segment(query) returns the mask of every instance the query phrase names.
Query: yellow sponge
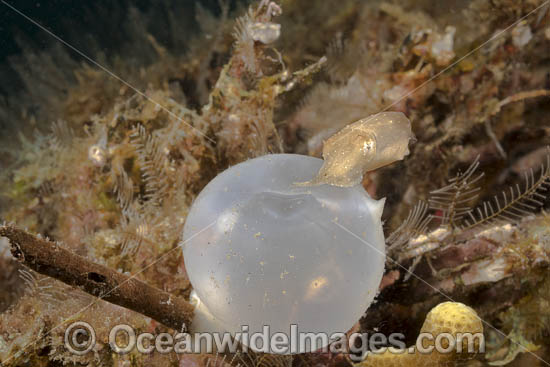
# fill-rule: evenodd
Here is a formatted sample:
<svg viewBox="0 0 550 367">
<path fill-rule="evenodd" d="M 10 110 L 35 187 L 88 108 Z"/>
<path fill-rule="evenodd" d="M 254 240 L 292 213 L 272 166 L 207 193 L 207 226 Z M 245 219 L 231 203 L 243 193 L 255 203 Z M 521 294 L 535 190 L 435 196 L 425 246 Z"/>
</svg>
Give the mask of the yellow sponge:
<svg viewBox="0 0 550 367">
<path fill-rule="evenodd" d="M 391 350 L 387 350 L 383 353 L 369 353 L 364 361 L 356 365 L 363 367 L 395 367 L 400 366 L 409 367 L 434 366 L 453 366 L 459 361 L 471 358 L 479 351 L 482 341 L 483 326 L 481 320 L 473 309 L 461 303 L 453 302 L 445 302 L 436 306 L 429 312 L 420 332 L 425 335 L 429 334 L 434 337 L 418 339 L 416 346 L 397 353 Z M 440 346 L 444 349 L 453 349 L 447 353 L 443 353 L 434 348 L 436 338 L 444 333 L 450 334 L 459 345 L 449 348 L 449 337 L 441 337 Z M 422 353 L 418 349 L 419 345 L 424 350 L 432 348 L 430 353 Z M 473 346 L 473 353 L 469 353 L 468 345 L 469 341 Z M 465 333 L 471 334 L 473 337 L 465 337 Z"/>
</svg>

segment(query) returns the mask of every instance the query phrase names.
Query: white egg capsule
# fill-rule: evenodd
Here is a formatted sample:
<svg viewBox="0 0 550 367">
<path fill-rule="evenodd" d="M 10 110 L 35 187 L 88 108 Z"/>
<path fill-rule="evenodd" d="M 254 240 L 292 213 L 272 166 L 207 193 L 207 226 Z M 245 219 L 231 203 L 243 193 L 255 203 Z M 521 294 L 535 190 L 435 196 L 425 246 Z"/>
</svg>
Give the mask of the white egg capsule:
<svg viewBox="0 0 550 367">
<path fill-rule="evenodd" d="M 256 158 L 229 168 L 209 183 L 196 199 L 187 218 L 183 236 L 183 245 L 185 264 L 190 280 L 201 302 L 215 320 L 215 325 L 204 326 L 203 320 L 191 326 L 194 332 L 201 328 L 238 333 L 247 325 L 250 334 L 262 331 L 264 325 L 269 326 L 269 335 L 281 332 L 289 335 L 292 324 L 298 325 L 298 333 L 324 333 L 328 336 L 348 331 L 363 315 L 373 300 L 383 274 L 385 259 L 385 245 L 381 220 L 384 200 L 373 200 L 360 185 L 346 188 L 328 185 L 306 187 L 293 184 L 313 179 L 323 164 L 322 160 L 307 156 L 288 154 L 276 154 Z M 298 344 L 284 353 L 301 353 L 316 350 L 325 346 L 326 342 L 318 339 Z M 260 348 L 250 343 L 250 349 Z"/>
</svg>

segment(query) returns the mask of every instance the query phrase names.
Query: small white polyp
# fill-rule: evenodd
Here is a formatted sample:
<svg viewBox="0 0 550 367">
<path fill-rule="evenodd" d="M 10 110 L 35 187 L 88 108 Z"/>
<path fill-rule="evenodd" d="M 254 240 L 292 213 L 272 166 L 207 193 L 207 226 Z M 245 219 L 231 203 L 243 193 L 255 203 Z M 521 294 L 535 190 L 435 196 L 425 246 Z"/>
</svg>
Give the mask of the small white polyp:
<svg viewBox="0 0 550 367">
<path fill-rule="evenodd" d="M 289 336 L 291 324 L 296 324 L 300 333 L 304 332 L 332 334 L 346 332 L 362 317 L 376 294 L 383 274 L 385 259 L 385 244 L 381 221 L 384 199 L 377 201 L 369 197 L 361 185 L 346 188 L 327 185 L 307 187 L 294 185 L 294 183 L 308 181 L 316 175 L 323 163 L 319 158 L 289 154 L 277 154 L 264 156 L 241 163 L 226 170 L 210 182 L 196 199 L 187 218 L 183 235 L 183 245 L 185 264 L 191 282 L 202 303 L 214 318 L 208 318 L 218 325 L 206 327 L 237 333 L 247 324 L 250 334 L 261 332 L 264 325 L 269 325 L 270 335 L 281 331 Z M 310 341 L 287 353 L 302 353 L 319 349 L 327 344 L 318 339 Z M 205 320 L 193 324 L 191 330 L 198 333 Z"/>
</svg>

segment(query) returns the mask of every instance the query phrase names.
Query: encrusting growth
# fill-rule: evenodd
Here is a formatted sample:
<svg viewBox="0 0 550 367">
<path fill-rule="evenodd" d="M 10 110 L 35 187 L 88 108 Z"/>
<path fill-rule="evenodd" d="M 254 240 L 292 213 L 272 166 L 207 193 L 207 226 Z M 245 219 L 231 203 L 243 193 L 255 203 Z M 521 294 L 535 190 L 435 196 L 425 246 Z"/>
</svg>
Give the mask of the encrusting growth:
<svg viewBox="0 0 550 367">
<path fill-rule="evenodd" d="M 399 366 L 414 367 L 453 366 L 457 362 L 473 358 L 481 350 L 480 337 L 483 333 L 483 326 L 481 320 L 473 309 L 461 303 L 455 302 L 444 302 L 433 308 L 426 317 L 420 333 L 430 334 L 433 338 L 425 338 L 417 341 L 416 347 L 412 347 L 405 350 L 394 351 L 388 350 L 379 354 L 369 353 L 364 361 L 356 365 L 362 367 L 395 367 Z M 434 348 L 434 342 L 438 335 L 448 334 L 449 338 L 442 338 L 440 346 L 444 349 L 453 349 L 448 353 L 443 353 Z M 418 350 L 421 341 L 423 350 L 434 349 L 429 353 L 423 353 Z M 451 338 L 457 343 L 454 347 L 448 343 Z M 461 340 L 461 345 L 456 342 Z M 469 337 L 465 336 L 467 332 Z"/>
</svg>

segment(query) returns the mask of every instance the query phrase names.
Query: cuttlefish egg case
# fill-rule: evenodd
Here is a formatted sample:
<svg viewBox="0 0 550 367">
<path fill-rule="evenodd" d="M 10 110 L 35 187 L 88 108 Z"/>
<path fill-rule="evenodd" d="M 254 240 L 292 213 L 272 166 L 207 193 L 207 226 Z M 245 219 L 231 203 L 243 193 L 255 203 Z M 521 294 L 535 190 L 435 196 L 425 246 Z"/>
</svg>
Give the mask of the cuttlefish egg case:
<svg viewBox="0 0 550 367">
<path fill-rule="evenodd" d="M 385 260 L 385 245 L 381 221 L 384 200 L 377 201 L 369 197 L 361 185 L 347 188 L 325 185 L 307 187 L 294 184 L 311 180 L 323 164 L 322 159 L 292 154 L 274 154 L 253 159 L 227 169 L 208 184 L 194 202 L 185 224 L 182 243 L 186 268 L 191 282 L 201 301 L 219 324 L 219 329 L 234 333 L 242 330 L 242 326 L 247 325 L 250 333 L 262 331 L 263 325 L 268 325 L 270 334 L 281 332 L 288 334 L 291 324 L 297 324 L 299 332 L 327 333 L 346 332 L 363 316 L 376 294 L 383 273 Z M 312 351 L 324 346 L 320 341 L 314 342 L 289 352 L 300 353 Z"/>
</svg>

